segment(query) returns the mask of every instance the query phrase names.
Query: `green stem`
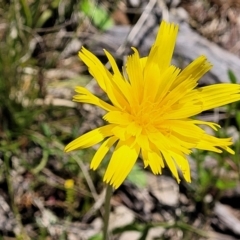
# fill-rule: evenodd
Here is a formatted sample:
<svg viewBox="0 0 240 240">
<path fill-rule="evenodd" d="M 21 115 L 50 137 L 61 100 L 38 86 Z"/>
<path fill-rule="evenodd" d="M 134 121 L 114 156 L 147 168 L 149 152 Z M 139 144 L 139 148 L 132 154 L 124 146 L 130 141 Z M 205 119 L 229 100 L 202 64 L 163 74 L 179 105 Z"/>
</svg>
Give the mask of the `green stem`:
<svg viewBox="0 0 240 240">
<path fill-rule="evenodd" d="M 26 21 L 26 25 L 31 28 L 32 26 L 32 14 L 30 9 L 26 0 L 20 0 L 20 3 L 24 13 Z"/>
<path fill-rule="evenodd" d="M 106 194 L 105 199 L 105 207 L 104 218 L 103 235 L 103 239 L 105 240 L 109 240 L 108 229 L 109 222 L 110 210 L 110 202 L 113 190 L 111 186 L 112 185 L 107 184 Z"/>
</svg>

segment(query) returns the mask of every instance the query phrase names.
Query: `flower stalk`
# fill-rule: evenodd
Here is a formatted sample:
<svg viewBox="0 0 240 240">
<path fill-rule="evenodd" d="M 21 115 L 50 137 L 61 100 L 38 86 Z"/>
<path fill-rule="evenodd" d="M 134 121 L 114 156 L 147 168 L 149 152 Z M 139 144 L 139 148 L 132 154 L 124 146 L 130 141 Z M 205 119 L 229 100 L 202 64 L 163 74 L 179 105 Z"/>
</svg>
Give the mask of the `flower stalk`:
<svg viewBox="0 0 240 240">
<path fill-rule="evenodd" d="M 107 184 L 106 191 L 105 202 L 104 211 L 105 209 L 104 214 L 104 218 L 103 235 L 103 239 L 105 240 L 109 240 L 109 236 L 108 232 L 109 226 L 109 221 L 111 205 L 110 203 L 113 191 L 113 189 L 111 185 Z"/>
</svg>

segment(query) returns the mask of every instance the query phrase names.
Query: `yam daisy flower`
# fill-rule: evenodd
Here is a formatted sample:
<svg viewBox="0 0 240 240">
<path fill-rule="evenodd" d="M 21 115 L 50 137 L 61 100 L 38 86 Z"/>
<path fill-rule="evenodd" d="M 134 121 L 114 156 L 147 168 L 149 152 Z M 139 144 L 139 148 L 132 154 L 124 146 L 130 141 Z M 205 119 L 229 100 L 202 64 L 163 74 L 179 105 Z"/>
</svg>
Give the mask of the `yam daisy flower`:
<svg viewBox="0 0 240 240">
<path fill-rule="evenodd" d="M 107 95 L 112 103 L 107 103 L 94 95 L 84 87 L 76 87 L 77 95 L 72 99 L 77 102 L 93 104 L 107 111 L 103 118 L 108 123 L 79 137 L 67 145 L 65 149 L 66 152 L 90 147 L 98 143 L 103 142 L 92 159 L 90 169 L 97 169 L 102 160 L 111 147 L 115 147 L 104 177 L 104 181 L 116 188 L 120 186 L 133 167 L 139 155 L 141 154 L 145 167 L 149 166 L 154 174 L 161 174 L 163 168 L 167 165 L 178 182 L 180 182 L 178 170 L 182 172 L 183 177 L 187 182 L 191 181 L 189 164 L 187 158 L 194 148 L 212 151 L 220 153 L 225 150 L 234 155 L 234 151 L 229 148 L 232 143 L 231 138 L 217 138 L 206 133 L 200 126 L 205 124 L 216 131 L 220 126 L 216 123 L 197 120 L 190 118 L 195 115 L 207 110 L 240 100 L 240 85 L 227 83 L 197 88 L 199 79 L 212 67 L 205 56 L 200 56 L 182 70 L 170 64 L 178 32 L 178 25 L 167 23 L 163 21 L 161 25 L 155 41 L 148 56 L 141 58 L 137 50 L 132 48 L 134 53 L 128 57 L 126 64 L 123 68 L 123 75 L 119 70 L 115 61 L 111 54 L 105 50 L 104 51 L 112 67 L 112 73 L 100 62 L 96 56 L 83 47 L 78 55 L 88 67 L 91 74 L 96 80 L 101 88 Z"/>
</svg>

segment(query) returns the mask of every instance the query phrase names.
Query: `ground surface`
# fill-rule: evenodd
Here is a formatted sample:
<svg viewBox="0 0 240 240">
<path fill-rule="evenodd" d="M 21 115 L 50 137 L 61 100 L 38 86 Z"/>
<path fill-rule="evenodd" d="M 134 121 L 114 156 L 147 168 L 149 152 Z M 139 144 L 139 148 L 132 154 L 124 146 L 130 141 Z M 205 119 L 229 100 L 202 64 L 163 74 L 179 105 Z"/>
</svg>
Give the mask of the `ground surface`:
<svg viewBox="0 0 240 240">
<path fill-rule="evenodd" d="M 5 174 L 0 175 L 0 228 L 3 239 L 16 239 L 16 235 L 26 236 L 22 239 L 101 239 L 98 235 L 101 231 L 105 189 L 102 181 L 105 165 L 96 173 L 89 170 L 89 162 L 94 153 L 94 149 L 68 155 L 63 152 L 64 145 L 80 134 L 103 124 L 102 111 L 89 105 L 78 105 L 72 102 L 73 88 L 77 85 L 85 86 L 101 97 L 105 97 L 88 74 L 87 70 L 77 57 L 77 52 L 82 45 L 89 46 L 104 61 L 106 60 L 94 44 L 105 31 L 94 24 L 94 16 L 81 18 L 81 24 L 63 27 L 58 31 L 50 30 L 40 34 L 42 44 L 36 44 L 32 53 L 38 62 L 41 95 L 46 96 L 35 101 L 38 108 L 46 107 L 46 112 L 39 115 L 29 134 L 19 138 L 20 144 L 17 150 L 0 150 L 2 159 L 0 163 Z M 193 182 L 189 184 L 182 182 L 179 186 L 167 170 L 160 176 L 155 176 L 148 170 L 142 171 L 141 159 L 127 181 L 115 192 L 111 202 L 112 206 L 110 228 L 113 232 L 112 239 L 149 239 L 212 239 L 221 240 L 240 239 L 240 193 L 238 155 L 234 160 L 226 154 L 220 160 L 214 155 L 198 153 L 190 158 Z M 186 23 L 203 37 L 232 53 L 236 56 L 240 57 L 240 1 L 201 0 L 199 1 L 148 1 L 155 4 L 150 14 L 146 9 L 146 4 L 136 1 L 121 1 L 113 8 L 109 1 L 103 1 L 102 5 L 116 26 L 139 26 L 141 17 L 145 14 L 149 24 L 145 24 L 147 34 L 128 39 L 146 51 L 144 43 L 149 33 L 156 28 L 162 17 L 177 13 L 182 22 Z M 124 60 L 124 54 L 128 45 L 126 44 L 116 51 L 120 65 Z M 238 131 L 231 118 L 227 130 L 238 139 Z M 107 47 L 114 49 L 119 38 L 116 34 L 116 41 L 109 43 Z M 215 113 L 209 113 L 210 121 L 214 121 Z M 220 118 L 222 124 L 226 124 L 226 117 Z M 96 2 L 95 8 L 100 7 Z M 100 44 L 106 44 L 107 40 Z"/>
</svg>

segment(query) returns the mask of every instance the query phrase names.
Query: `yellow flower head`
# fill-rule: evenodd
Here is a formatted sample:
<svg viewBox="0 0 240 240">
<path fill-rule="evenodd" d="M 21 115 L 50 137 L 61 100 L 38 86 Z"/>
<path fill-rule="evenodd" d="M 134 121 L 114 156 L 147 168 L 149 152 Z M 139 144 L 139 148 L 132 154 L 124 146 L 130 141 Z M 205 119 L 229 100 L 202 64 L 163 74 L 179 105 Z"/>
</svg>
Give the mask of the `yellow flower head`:
<svg viewBox="0 0 240 240">
<path fill-rule="evenodd" d="M 94 104 L 107 111 L 103 118 L 108 123 L 104 126 L 97 128 L 81 136 L 70 143 L 65 148 L 66 152 L 79 149 L 87 148 L 103 141 L 93 158 L 90 166 L 93 170 L 97 169 L 102 160 L 112 146 L 116 144 L 104 177 L 104 181 L 116 188 L 120 186 L 131 170 L 139 155 L 141 154 L 145 167 L 149 166 L 154 174 L 161 174 L 163 168 L 167 165 L 178 182 L 180 181 L 178 171 L 179 169 L 187 182 L 191 181 L 189 164 L 186 156 L 190 154 L 193 148 L 208 150 L 221 153 L 223 149 L 234 155 L 234 153 L 229 147 L 232 143 L 230 138 L 219 139 L 206 133 L 199 125 L 206 125 L 215 130 L 221 126 L 214 123 L 191 119 L 195 115 L 207 110 L 240 100 L 240 86 L 236 84 L 217 84 L 205 87 L 196 88 L 199 80 L 211 67 L 205 56 L 200 56 L 182 70 L 172 65 L 171 61 L 178 31 L 178 25 L 167 23 L 163 21 L 161 25 L 155 42 L 150 51 L 149 56 L 141 58 L 137 50 L 133 48 L 134 53 L 128 57 L 126 65 L 123 69 L 123 76 L 119 70 L 113 57 L 105 50 L 106 55 L 112 67 L 112 73 L 99 61 L 97 57 L 83 47 L 78 55 L 88 67 L 91 74 L 96 80 L 101 88 L 108 96 L 111 104 L 103 101 L 83 87 L 76 87 L 76 94 L 73 101 Z"/>
</svg>

